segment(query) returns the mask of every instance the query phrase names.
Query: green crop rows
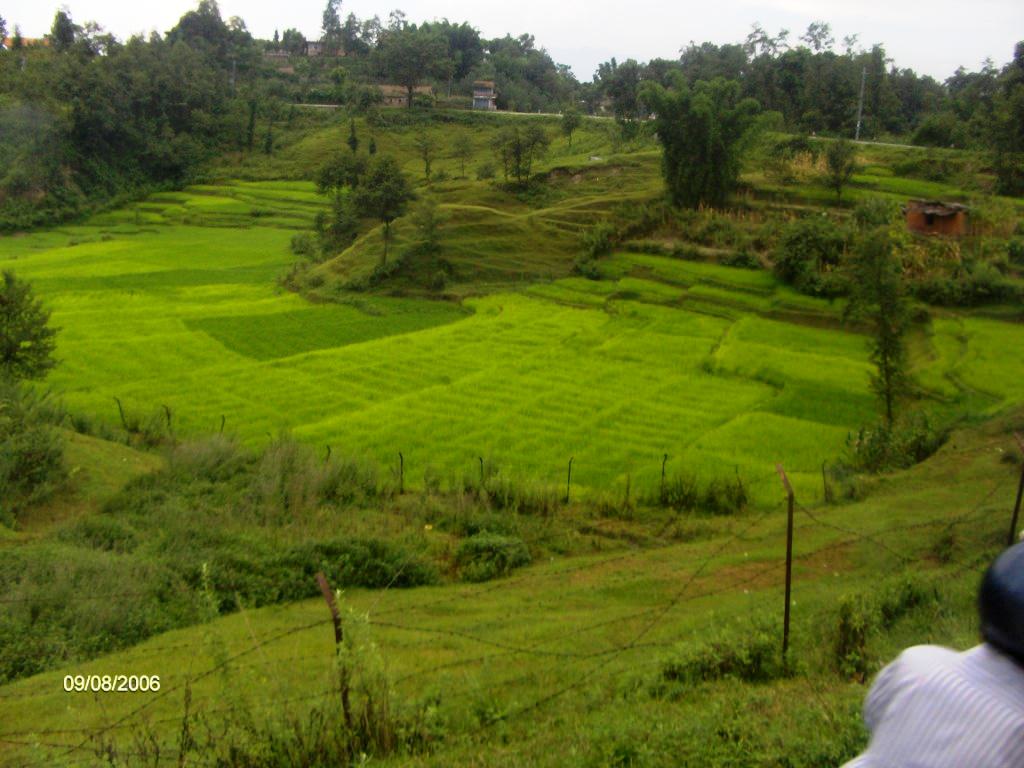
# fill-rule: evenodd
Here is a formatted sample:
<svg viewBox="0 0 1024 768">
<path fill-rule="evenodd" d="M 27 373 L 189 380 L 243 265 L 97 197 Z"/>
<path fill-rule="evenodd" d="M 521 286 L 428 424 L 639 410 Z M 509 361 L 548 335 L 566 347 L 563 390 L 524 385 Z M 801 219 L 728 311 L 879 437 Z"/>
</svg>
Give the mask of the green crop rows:
<svg viewBox="0 0 1024 768">
<path fill-rule="evenodd" d="M 426 472 L 444 478 L 469 474 L 483 456 L 508 473 L 561 485 L 570 456 L 579 485 L 617 494 L 629 477 L 634 489 L 652 489 L 666 453 L 670 471 L 683 470 L 710 478 L 741 474 L 761 501 L 776 497 L 773 464 L 784 461 L 804 497 L 818 496 L 821 463 L 841 455 L 849 432 L 876 419 L 864 337 L 840 325 L 839 308 L 792 293 L 766 274 L 650 255 L 620 254 L 602 262 L 605 280 L 569 278 L 456 303 L 366 296 L 343 304 L 311 304 L 275 286 L 292 261 L 287 245 L 295 226 L 306 226 L 320 204 L 310 184 L 251 182 L 162 194 L 139 206 L 102 215 L 95 223 L 4 241 L 3 264 L 32 281 L 55 313 L 62 363 L 49 379 L 71 409 L 117 421 L 116 397 L 140 417 L 169 406 L 179 434 L 213 432 L 224 415 L 230 431 L 257 443 L 284 429 L 307 441 L 369 456 L 390 467 L 405 455 L 409 484 L 418 485 Z M 922 388 L 948 402 L 972 393 L 991 410 L 1024 398 L 1024 363 L 1005 352 L 1024 343 L 1022 327 L 995 320 L 948 315 L 935 320 L 917 368 Z"/>
</svg>

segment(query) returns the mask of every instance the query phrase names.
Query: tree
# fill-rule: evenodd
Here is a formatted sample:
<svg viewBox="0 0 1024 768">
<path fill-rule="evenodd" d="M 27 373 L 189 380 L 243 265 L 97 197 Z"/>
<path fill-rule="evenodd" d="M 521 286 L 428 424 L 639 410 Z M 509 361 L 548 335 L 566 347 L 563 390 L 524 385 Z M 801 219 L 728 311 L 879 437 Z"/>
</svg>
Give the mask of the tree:
<svg viewBox="0 0 1024 768">
<path fill-rule="evenodd" d="M 73 46 L 79 29 L 72 21 L 70 15 L 63 9 L 56 12 L 49 36 L 52 45 L 55 50 L 59 52 L 64 52 L 68 50 Z"/>
<path fill-rule="evenodd" d="M 571 149 L 573 133 L 581 126 L 582 118 L 578 110 L 573 107 L 569 107 L 563 114 L 561 124 L 562 133 L 567 137 L 569 146 Z"/>
<path fill-rule="evenodd" d="M 341 37 L 342 49 L 346 54 L 353 55 L 361 55 L 369 52 L 369 47 L 362 37 L 362 26 L 355 14 L 351 13 L 347 17 L 341 32 Z"/>
<path fill-rule="evenodd" d="M 350 119 L 350 132 L 347 143 L 353 155 L 357 152 L 359 144 L 359 140 L 356 133 L 356 129 L 354 119 Z"/>
<path fill-rule="evenodd" d="M 0 287 L 0 381 L 13 381 L 41 379 L 56 363 L 54 357 L 56 329 L 49 326 L 50 314 L 34 296 L 30 285 L 16 278 L 13 272 L 4 270 Z"/>
<path fill-rule="evenodd" d="M 802 35 L 800 39 L 808 44 L 815 53 L 830 49 L 834 45 L 835 40 L 832 34 L 830 25 L 823 21 L 814 21 L 808 27 L 806 32 Z"/>
<path fill-rule="evenodd" d="M 452 146 L 453 157 L 460 161 L 460 176 L 465 179 L 466 173 L 465 169 L 466 162 L 472 159 L 474 152 L 474 147 L 472 139 L 468 132 L 465 132 L 456 134 Z"/>
<path fill-rule="evenodd" d="M 613 58 L 608 62 L 600 64 L 596 77 L 600 85 L 601 92 L 610 100 L 615 118 L 622 128 L 627 138 L 633 138 L 640 120 L 644 115 L 645 110 L 641 95 L 643 70 L 637 61 L 629 59 L 620 64 Z"/>
<path fill-rule="evenodd" d="M 281 44 L 282 49 L 293 55 L 300 55 L 304 53 L 306 48 L 306 41 L 301 32 L 293 28 L 289 28 L 284 31 L 282 35 Z"/>
<path fill-rule="evenodd" d="M 412 108 L 414 89 L 426 78 L 444 76 L 446 69 L 448 46 L 446 38 L 428 27 L 403 26 L 389 29 L 382 36 L 378 54 L 379 62 L 387 77 L 394 82 L 406 88 L 407 94 L 407 107 Z"/>
<path fill-rule="evenodd" d="M 902 264 L 892 232 L 886 227 L 880 227 L 864 235 L 854 252 L 851 265 L 851 299 L 847 311 L 848 315 L 867 317 L 872 325 L 872 337 L 870 358 L 876 370 L 871 379 L 872 388 L 882 402 L 887 426 L 892 428 L 898 403 L 909 392 L 910 382 L 905 337 L 909 322 L 909 311 L 902 278 Z"/>
<path fill-rule="evenodd" d="M 506 183 L 510 176 L 514 177 L 517 184 L 521 186 L 530 179 L 533 162 L 547 151 L 551 141 L 546 132 L 538 125 L 532 124 L 525 128 L 518 126 L 508 126 L 499 131 L 493 142 L 493 146 L 502 165 Z"/>
<path fill-rule="evenodd" d="M 412 216 L 412 222 L 416 230 L 415 251 L 421 255 L 436 255 L 440 249 L 440 237 L 439 230 L 443 220 L 438 211 L 438 205 L 432 197 L 425 197 L 416 207 Z"/>
<path fill-rule="evenodd" d="M 840 295 L 847 290 L 840 267 L 847 248 L 847 233 L 832 220 L 820 215 L 816 215 L 794 220 L 783 228 L 773 255 L 775 274 L 782 280 L 792 285 L 803 293 L 828 297 Z"/>
<path fill-rule="evenodd" d="M 355 154 L 340 153 L 322 165 L 317 174 L 317 189 L 322 194 L 327 194 L 333 197 L 338 197 L 346 189 L 352 190 L 356 188 L 367 171 L 367 165 L 364 158 Z"/>
<path fill-rule="evenodd" d="M 752 99 L 741 99 L 739 83 L 718 78 L 709 82 L 698 81 L 691 90 L 680 73 L 673 73 L 671 90 L 652 82 L 645 83 L 642 96 L 655 112 L 655 132 L 663 147 L 663 173 L 672 203 L 677 206 L 696 208 L 702 205 L 720 206 L 724 204 L 738 180 L 743 155 L 752 137 L 759 109 L 758 103 Z"/>
<path fill-rule="evenodd" d="M 361 215 L 379 220 L 383 225 L 383 235 L 384 249 L 382 259 L 382 265 L 387 263 L 388 248 L 390 241 L 390 226 L 393 221 L 404 213 L 408 204 L 414 197 L 411 187 L 396 161 L 389 156 L 377 156 L 370 162 L 365 175 L 353 192 L 353 199 L 356 208 Z"/>
<path fill-rule="evenodd" d="M 343 30 L 339 12 L 342 0 L 328 0 L 322 15 L 322 43 L 325 53 L 332 55 L 336 54 L 340 51 L 342 46 Z"/>
<path fill-rule="evenodd" d="M 414 139 L 414 145 L 424 164 L 424 175 L 427 182 L 429 183 L 431 179 L 431 170 L 432 162 L 436 153 L 437 143 L 433 136 L 425 130 L 421 130 Z"/>
<path fill-rule="evenodd" d="M 989 123 L 990 140 L 994 153 L 993 164 L 996 175 L 998 192 L 1008 195 L 1019 195 L 1024 193 L 1024 41 L 1017 42 L 1013 61 L 1004 68 L 999 79 L 999 89 L 992 101 L 992 119 Z"/>
<path fill-rule="evenodd" d="M 368 146 L 368 153 L 371 157 L 375 155 L 377 151 L 377 147 L 376 145 L 375 138 L 371 136 Z"/>
<path fill-rule="evenodd" d="M 6 39 L 7 35 L 7 24 L 5 19 L 0 15 L 0 44 L 2 44 L 2 41 Z"/>
<path fill-rule="evenodd" d="M 838 205 L 841 201 L 842 188 L 847 185 L 856 169 L 856 148 L 852 143 L 844 139 L 839 139 L 829 143 L 825 150 L 826 170 L 826 184 L 835 191 Z"/>
</svg>

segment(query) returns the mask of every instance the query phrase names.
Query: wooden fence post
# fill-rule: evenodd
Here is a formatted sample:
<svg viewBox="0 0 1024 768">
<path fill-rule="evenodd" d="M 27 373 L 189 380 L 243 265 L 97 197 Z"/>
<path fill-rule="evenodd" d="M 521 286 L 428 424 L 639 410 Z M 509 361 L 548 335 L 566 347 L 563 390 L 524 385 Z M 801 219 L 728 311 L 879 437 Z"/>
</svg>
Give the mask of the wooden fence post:
<svg viewBox="0 0 1024 768">
<path fill-rule="evenodd" d="M 782 655 L 784 667 L 788 663 L 787 657 L 789 642 L 791 596 L 793 527 L 795 498 L 793 489 L 781 463 L 778 463 L 776 468 L 787 494 L 787 528 L 786 551 L 785 588 L 785 599 L 783 633 Z"/>
<path fill-rule="evenodd" d="M 1013 546 L 1017 537 L 1017 529 L 1019 514 L 1024 494 L 1024 461 L 1022 461 L 1021 472 L 1008 538 L 1007 546 Z M 1024 456 L 1024 437 L 1019 433 L 1015 433 L 1015 438 Z"/>
<path fill-rule="evenodd" d="M 341 619 L 335 596 L 329 585 L 325 575 L 322 571 L 316 573 L 315 577 L 332 617 L 334 631 L 336 655 L 340 656 L 342 651 L 343 637 L 343 631 Z M 352 720 L 350 700 L 349 679 L 347 661 L 341 660 L 339 667 L 340 681 L 340 690 L 344 716 L 347 726 L 351 731 L 352 725 Z"/>
</svg>

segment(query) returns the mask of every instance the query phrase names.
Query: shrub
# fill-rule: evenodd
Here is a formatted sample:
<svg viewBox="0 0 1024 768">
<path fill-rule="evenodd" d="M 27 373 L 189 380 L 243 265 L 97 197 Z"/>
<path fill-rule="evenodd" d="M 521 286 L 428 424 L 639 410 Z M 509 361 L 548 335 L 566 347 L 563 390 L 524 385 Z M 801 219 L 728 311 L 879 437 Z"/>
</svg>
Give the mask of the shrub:
<svg viewBox="0 0 1024 768">
<path fill-rule="evenodd" d="M 869 643 L 873 635 L 880 630 L 888 630 L 900 619 L 922 606 L 938 601 L 938 594 L 934 587 L 925 587 L 918 581 L 905 575 L 886 582 L 870 591 L 846 595 L 839 602 L 834 650 L 835 661 L 840 675 L 863 682 L 871 671 L 872 661 L 869 651 Z"/>
<path fill-rule="evenodd" d="M 71 543 L 81 544 L 93 549 L 119 553 L 130 553 L 138 546 L 138 540 L 136 534 L 127 524 L 109 515 L 97 515 L 83 518 L 72 526 L 60 532 L 59 539 Z"/>
<path fill-rule="evenodd" d="M 862 230 L 871 230 L 881 226 L 887 226 L 892 224 L 899 218 L 900 212 L 899 206 L 894 202 L 885 198 L 873 196 L 863 200 L 856 205 L 852 213 L 855 224 Z"/>
<path fill-rule="evenodd" d="M 847 247 L 847 234 L 832 221 L 822 216 L 816 216 L 797 220 L 786 226 L 774 252 L 774 272 L 782 280 L 792 285 L 799 291 L 813 295 L 826 296 L 837 296 L 845 292 L 846 286 L 839 269 Z"/>
<path fill-rule="evenodd" d="M 325 460 L 315 456 L 310 448 L 289 438 L 282 438 L 271 444 L 260 457 L 252 492 L 266 519 L 278 519 L 292 517 L 308 512 L 325 503 L 349 502 L 363 495 L 371 495 L 376 492 L 377 482 L 376 473 L 355 461 L 344 461 L 331 457 Z"/>
<path fill-rule="evenodd" d="M 657 496 L 653 501 L 661 506 L 681 511 L 701 511 L 717 515 L 735 514 L 745 508 L 749 501 L 749 492 L 738 475 L 733 479 L 714 479 L 702 488 L 694 477 L 686 474 L 678 474 L 666 479 Z"/>
<path fill-rule="evenodd" d="M 514 480 L 504 475 L 498 474 L 486 479 L 481 492 L 493 508 L 516 513 L 549 516 L 557 509 L 559 502 L 558 492 L 552 488 L 529 481 Z"/>
<path fill-rule="evenodd" d="M 507 575 L 516 568 L 529 564 L 531 558 L 525 543 L 519 538 L 486 532 L 482 532 L 460 542 L 455 554 L 455 562 L 459 569 L 461 577 L 464 581 L 478 582 L 485 581 Z"/>
<path fill-rule="evenodd" d="M 742 632 L 720 633 L 708 640 L 679 648 L 674 657 L 662 663 L 660 671 L 661 682 L 678 682 L 689 685 L 728 678 L 751 682 L 764 682 L 781 677 L 784 673 L 779 653 L 779 639 L 775 631 L 767 621 L 758 619 Z"/>
<path fill-rule="evenodd" d="M 1024 267 L 1024 239 L 1017 237 L 1007 243 L 1007 255 L 1009 263 L 1019 266 Z"/>
<path fill-rule="evenodd" d="M 235 476 L 248 466 L 251 460 L 232 436 L 217 435 L 203 439 L 179 444 L 172 449 L 168 456 L 167 470 L 172 477 L 191 480 L 205 480 L 211 482 L 223 482 Z"/>
<path fill-rule="evenodd" d="M 496 165 L 492 162 L 488 161 L 480 164 L 477 168 L 476 173 L 476 178 L 479 180 L 493 180 L 496 176 Z"/>
<path fill-rule="evenodd" d="M 582 236 L 582 243 L 585 256 L 592 259 L 611 254 L 615 238 L 615 228 L 610 222 L 601 221 L 585 230 Z"/>
<path fill-rule="evenodd" d="M 63 458 L 63 442 L 51 423 L 55 409 L 46 395 L 40 395 L 18 384 L 0 384 L 0 520 L 11 522 L 25 506 L 43 499 L 58 487 L 67 476 Z"/>
<path fill-rule="evenodd" d="M 724 257 L 720 262 L 725 266 L 747 269 L 760 269 L 762 265 L 757 255 L 745 247 L 741 247 Z"/>
<path fill-rule="evenodd" d="M 916 412 L 899 419 L 890 427 L 883 423 L 867 428 L 861 428 L 855 436 L 851 434 L 847 439 L 848 464 L 859 471 L 878 472 L 907 468 L 923 461 L 935 453 L 945 441 L 949 431 L 936 428 L 925 413 Z"/>
<path fill-rule="evenodd" d="M 836 636 L 834 647 L 834 654 L 840 674 L 844 677 L 851 678 L 864 682 L 870 670 L 870 661 L 867 648 L 869 638 L 876 626 L 878 618 L 875 606 L 862 594 L 844 596 L 839 603 Z"/>
<path fill-rule="evenodd" d="M 292 236 L 290 243 L 290 247 L 293 254 L 305 257 L 312 257 L 316 251 L 315 243 L 311 235 L 307 233 L 300 233 Z"/>
</svg>

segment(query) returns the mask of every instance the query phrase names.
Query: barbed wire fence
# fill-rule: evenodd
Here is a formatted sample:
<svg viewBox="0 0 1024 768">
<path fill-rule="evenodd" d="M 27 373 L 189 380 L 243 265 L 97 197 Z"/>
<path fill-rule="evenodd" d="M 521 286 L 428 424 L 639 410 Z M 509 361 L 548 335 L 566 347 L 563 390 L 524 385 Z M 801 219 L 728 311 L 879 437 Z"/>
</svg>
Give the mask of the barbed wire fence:
<svg viewBox="0 0 1024 768">
<path fill-rule="evenodd" d="M 365 611 L 366 626 L 415 638 L 401 645 L 406 649 L 433 649 L 442 638 L 487 649 L 484 653 L 467 654 L 395 676 L 391 682 L 395 686 L 441 677 L 455 671 L 520 657 L 556 662 L 564 682 L 508 710 L 498 719 L 508 722 L 537 711 L 564 696 L 621 671 L 617 664 L 635 651 L 675 648 L 681 641 L 679 636 L 651 637 L 681 605 L 729 594 L 751 587 L 773 590 L 785 586 L 783 660 L 787 654 L 793 563 L 811 563 L 831 553 L 863 545 L 884 553 L 904 567 L 923 566 L 936 582 L 961 578 L 964 573 L 980 574 L 986 564 L 983 556 L 960 562 L 948 559 L 939 569 L 932 559 L 913 553 L 913 532 L 998 523 L 987 506 L 1009 483 L 1008 477 L 993 483 L 977 501 L 956 515 L 932 517 L 911 523 L 866 530 L 833 521 L 801 504 L 780 470 L 789 503 L 784 529 L 777 525 L 776 508 L 767 506 L 743 519 L 699 560 L 672 571 L 680 586 L 655 605 L 587 623 L 571 623 L 565 629 L 520 642 L 495 637 L 493 621 L 453 628 L 409 621 L 410 614 L 429 615 L 438 608 L 460 604 L 475 605 L 495 591 L 522 589 L 611 567 L 641 567 L 654 551 L 678 547 L 674 544 L 585 558 L 583 562 L 539 572 L 530 571 L 472 588 L 447 588 L 446 594 L 420 603 L 375 610 L 413 559 L 409 555 Z M 335 647 L 341 645 L 341 614 L 334 605 L 327 616 L 257 637 L 244 648 L 218 659 L 202 671 L 177 675 L 175 682 L 103 724 L 0 731 L 0 743 L 38 756 L 25 765 L 45 765 L 55 758 L 67 765 L 95 763 L 106 739 L 142 728 L 159 728 L 182 723 L 182 714 L 151 718 L 149 713 L 179 696 L 189 695 L 196 685 L 228 669 L 283 668 L 323 660 L 325 672 L 333 671 L 324 652 L 282 655 L 252 660 L 266 649 L 309 634 L 334 629 Z M 341 692 L 334 683 L 311 691 L 272 697 L 261 704 L 245 702 L 202 708 L 204 718 L 273 712 L 290 705 L 320 702 Z M 729 555 L 732 548 L 788 540 L 785 559 L 767 559 L 743 569 L 718 568 L 716 586 L 696 588 L 715 563 Z M 181 763 L 180 745 L 170 742 L 158 749 L 156 761 L 192 765 L 209 764 L 207 757 L 192 753 Z M 623 628 L 626 639 L 582 649 L 579 639 L 609 628 Z M 52 691 L 0 692 L 0 706 L 17 706 L 52 695 Z M 171 651 L 195 650 L 195 640 L 157 645 L 134 660 L 164 656 Z M 127 591 L 102 595 L 81 595 L 83 600 L 111 600 L 152 597 L 151 591 Z M 818 546 L 801 549 L 801 534 L 826 532 L 837 537 Z M 1024 482 L 1023 466 L 1011 520 L 1011 540 L 1015 536 Z M 117 746 L 118 756 L 153 759 L 153 753 Z M 3 597 L 0 604 L 16 604 L 36 598 Z M 534 671 L 502 684 L 508 685 L 535 677 Z M 494 723 L 482 718 L 477 731 L 484 731 Z M 571 477 L 566 477 L 566 496 L 571 495 Z M 796 511 L 805 519 L 800 525 L 795 522 Z M 907 542 L 903 547 L 889 542 Z M 780 578 L 764 585 L 774 575 Z"/>
</svg>

